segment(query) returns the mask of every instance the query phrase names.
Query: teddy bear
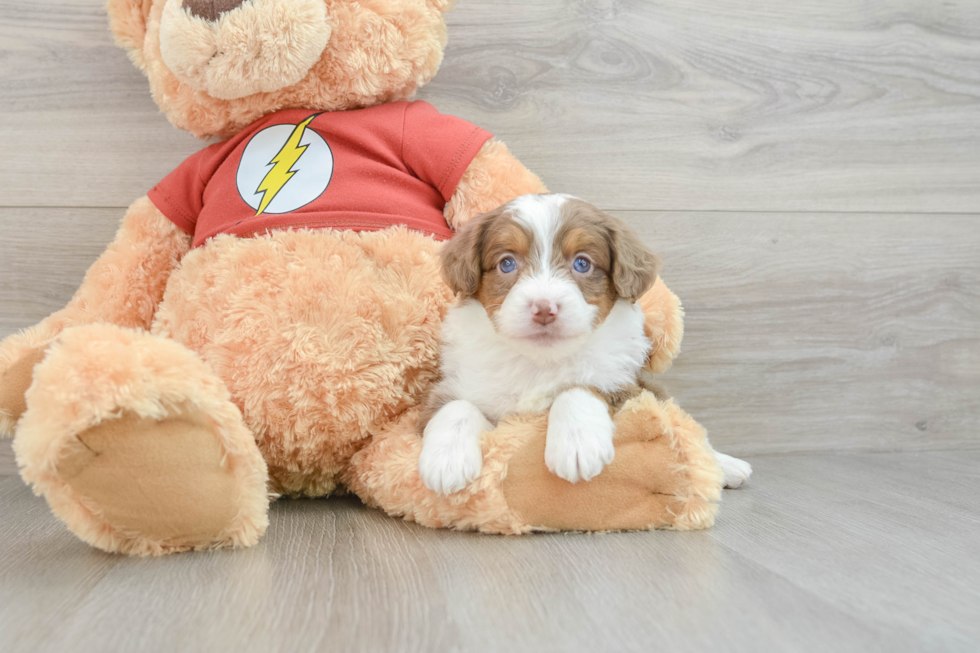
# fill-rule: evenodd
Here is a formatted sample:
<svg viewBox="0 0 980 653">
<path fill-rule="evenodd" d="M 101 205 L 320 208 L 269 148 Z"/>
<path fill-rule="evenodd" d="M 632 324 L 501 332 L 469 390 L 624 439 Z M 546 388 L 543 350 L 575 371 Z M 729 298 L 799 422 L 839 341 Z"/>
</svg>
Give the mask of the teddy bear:
<svg viewBox="0 0 980 653">
<path fill-rule="evenodd" d="M 514 415 L 483 436 L 483 472 L 466 489 L 445 497 L 419 481 L 419 407 L 438 374 L 439 324 L 454 296 L 439 275 L 438 250 L 460 224 L 523 194 L 546 192 L 544 184 L 487 131 L 411 97 L 439 68 L 447 36 L 445 16 L 452 0 L 108 0 L 109 21 L 117 41 L 148 79 L 153 98 L 172 124 L 202 138 L 221 139 L 191 157 L 127 209 L 115 238 L 90 269 L 67 307 L 0 343 L 0 432 L 11 437 L 22 477 L 78 538 L 105 551 L 144 555 L 256 544 L 268 526 L 270 501 L 280 497 L 319 497 L 351 491 L 367 505 L 426 526 L 515 534 L 541 530 L 700 529 L 713 524 L 722 479 L 702 427 L 673 402 L 644 392 L 618 411 L 615 461 L 591 482 L 568 483 L 551 473 L 543 463 L 547 415 Z M 646 367 L 651 374 L 665 370 L 679 350 L 683 314 L 677 297 L 659 280 L 640 300 L 653 349 Z"/>
</svg>

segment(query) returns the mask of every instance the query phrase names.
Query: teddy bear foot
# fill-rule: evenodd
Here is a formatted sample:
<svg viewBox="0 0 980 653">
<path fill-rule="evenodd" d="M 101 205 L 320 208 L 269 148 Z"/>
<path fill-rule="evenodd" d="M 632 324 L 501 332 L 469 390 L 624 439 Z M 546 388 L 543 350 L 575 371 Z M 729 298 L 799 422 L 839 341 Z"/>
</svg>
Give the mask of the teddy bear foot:
<svg viewBox="0 0 980 653">
<path fill-rule="evenodd" d="M 197 411 L 157 420 L 126 411 L 120 418 L 104 421 L 67 439 L 54 471 L 65 482 L 68 491 L 78 502 L 76 508 L 85 509 L 102 522 L 98 529 L 114 533 L 113 541 L 104 549 L 131 552 L 157 553 L 234 544 L 229 532 L 239 508 L 234 474 L 222 461 L 223 452 L 205 414 Z"/>
<path fill-rule="evenodd" d="M 197 356 L 174 341 L 140 332 L 103 324 L 67 329 L 34 370 L 34 381 L 26 396 L 27 408 L 18 426 L 13 445 L 23 477 L 78 537 L 105 551 L 149 555 L 189 550 L 254 544 L 267 528 L 267 469 L 253 438 L 223 385 Z"/>
<path fill-rule="evenodd" d="M 503 492 L 509 506 L 536 529 L 605 531 L 658 529 L 695 530 L 709 528 L 713 525 L 722 488 L 723 475 L 709 446 L 704 428 L 671 400 L 659 401 L 648 391 L 626 403 L 614 419 L 617 428 L 614 442 L 616 454 L 612 463 L 590 482 L 571 484 L 545 472 L 543 458 L 545 443 L 539 439 L 533 439 L 509 460 L 507 477 L 503 481 Z"/>
<path fill-rule="evenodd" d="M 541 530 L 615 531 L 653 529 L 694 530 L 712 527 L 721 493 L 722 476 L 702 427 L 670 400 L 661 402 L 648 392 L 628 402 L 616 416 L 615 459 L 589 482 L 568 483 L 548 470 L 545 459 L 547 415 L 511 417 L 501 422 L 494 431 L 483 434 L 483 466 L 479 477 L 460 492 L 445 497 L 428 489 L 419 479 L 418 464 L 423 442 L 417 428 L 418 410 L 410 412 L 354 456 L 346 484 L 368 504 L 427 526 L 510 534 Z"/>
</svg>

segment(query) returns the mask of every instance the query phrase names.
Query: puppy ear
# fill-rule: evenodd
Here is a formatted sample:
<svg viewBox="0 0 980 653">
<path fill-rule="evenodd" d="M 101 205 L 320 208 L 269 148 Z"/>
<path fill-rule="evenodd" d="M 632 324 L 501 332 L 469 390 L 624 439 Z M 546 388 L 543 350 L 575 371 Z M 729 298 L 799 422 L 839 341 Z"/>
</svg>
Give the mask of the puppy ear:
<svg viewBox="0 0 980 653">
<path fill-rule="evenodd" d="M 478 291 L 482 273 L 482 240 L 485 226 L 489 220 L 500 213 L 501 209 L 475 216 L 462 225 L 451 240 L 443 245 L 440 254 L 442 276 L 449 287 L 456 293 L 468 297 L 475 295 Z"/>
<path fill-rule="evenodd" d="M 124 48 L 133 62 L 140 70 L 144 70 L 143 48 L 146 32 L 146 25 L 152 5 L 152 0 L 108 0 L 106 6 L 110 21 L 110 28 L 115 37 L 116 43 Z"/>
<path fill-rule="evenodd" d="M 617 219 L 613 219 L 613 263 L 612 277 L 618 296 L 634 303 L 653 286 L 662 267 L 661 259 L 647 247 L 643 243 L 637 233 L 625 223 Z"/>
</svg>

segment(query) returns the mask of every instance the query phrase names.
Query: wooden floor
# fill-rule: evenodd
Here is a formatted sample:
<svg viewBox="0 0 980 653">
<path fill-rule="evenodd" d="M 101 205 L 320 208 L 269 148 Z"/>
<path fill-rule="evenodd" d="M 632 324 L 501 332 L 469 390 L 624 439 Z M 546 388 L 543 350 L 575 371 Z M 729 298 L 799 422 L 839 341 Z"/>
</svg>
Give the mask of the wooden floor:
<svg viewBox="0 0 980 653">
<path fill-rule="evenodd" d="M 15 477 L 0 479 L 4 526 L 0 534 L 0 651 L 243 651 L 296 653 L 310 651 L 726 651 L 976 651 L 980 642 L 980 566 L 978 562 L 980 453 L 926 452 L 887 454 L 798 454 L 755 457 L 757 480 L 749 489 L 727 492 L 721 519 L 713 531 L 696 533 L 564 534 L 511 538 L 438 531 L 395 520 L 348 500 L 284 501 L 273 506 L 271 530 L 258 547 L 245 551 L 173 556 L 163 559 L 134 559 L 100 553 L 73 539 Z"/>
<path fill-rule="evenodd" d="M 750 487 L 726 494 L 718 525 L 711 533 L 497 538 L 422 529 L 343 500 L 277 503 L 270 534 L 253 550 L 135 560 L 101 554 L 72 539 L 16 477 L 8 443 L 0 441 L 0 651 L 91 650 L 313 651 L 318 650 L 658 650 L 765 651 L 980 650 L 980 274 L 980 1 L 968 0 L 458 0 L 443 69 L 418 96 L 492 130 L 554 190 L 573 193 L 629 220 L 665 260 L 664 279 L 683 299 L 687 313 L 684 352 L 664 381 L 681 404 L 707 426 L 717 448 L 749 459 L 757 470 Z M 0 1 L 0 338 L 34 323 L 66 303 L 87 268 L 112 237 L 124 208 L 202 144 L 171 127 L 150 100 L 145 81 L 111 41 L 99 0 Z"/>
</svg>

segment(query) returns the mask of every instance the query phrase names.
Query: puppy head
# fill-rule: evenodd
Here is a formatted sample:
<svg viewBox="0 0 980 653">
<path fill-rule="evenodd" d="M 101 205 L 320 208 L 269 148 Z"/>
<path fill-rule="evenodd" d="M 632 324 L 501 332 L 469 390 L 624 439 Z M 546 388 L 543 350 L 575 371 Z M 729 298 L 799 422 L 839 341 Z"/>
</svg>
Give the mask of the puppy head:
<svg viewBox="0 0 980 653">
<path fill-rule="evenodd" d="M 661 260 L 643 245 L 636 233 L 623 222 L 578 199 L 565 195 L 526 195 L 467 222 L 441 252 L 444 279 L 457 294 L 481 301 L 497 331 L 507 337 L 545 347 L 554 346 L 588 336 L 603 322 L 619 299 L 634 302 L 655 283 Z"/>
</svg>

